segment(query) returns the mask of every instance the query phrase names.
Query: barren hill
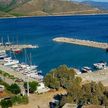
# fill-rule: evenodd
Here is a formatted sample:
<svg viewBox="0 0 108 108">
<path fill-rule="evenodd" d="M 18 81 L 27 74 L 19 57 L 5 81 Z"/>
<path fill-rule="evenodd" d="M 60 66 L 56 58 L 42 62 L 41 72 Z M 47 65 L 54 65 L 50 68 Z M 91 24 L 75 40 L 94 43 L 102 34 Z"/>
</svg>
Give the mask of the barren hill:
<svg viewBox="0 0 108 108">
<path fill-rule="evenodd" d="M 101 13 L 102 11 L 96 8 L 91 7 L 91 6 L 80 3 L 68 1 L 69 0 L 0 0 L 0 10 L 8 13 L 9 14 L 16 16 L 35 16 L 39 15 L 37 16 L 50 15 L 62 15 L 67 14 L 65 15 L 70 14 L 82 14 L 97 13 Z"/>
</svg>

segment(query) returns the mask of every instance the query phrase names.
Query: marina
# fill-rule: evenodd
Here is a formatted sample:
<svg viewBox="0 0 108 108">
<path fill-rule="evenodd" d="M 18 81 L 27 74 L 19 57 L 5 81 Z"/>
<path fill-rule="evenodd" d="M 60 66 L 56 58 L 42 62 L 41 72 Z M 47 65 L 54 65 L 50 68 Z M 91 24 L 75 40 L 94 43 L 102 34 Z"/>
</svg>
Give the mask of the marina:
<svg viewBox="0 0 108 108">
<path fill-rule="evenodd" d="M 35 46 L 31 45 L 14 45 L 9 42 L 8 43 L 2 44 L 0 46 L 0 70 L 14 76 L 14 77 L 22 79 L 24 82 L 25 80 L 25 79 L 29 78 L 30 81 L 35 80 L 33 81 L 38 81 L 38 82 L 43 80 L 42 71 L 38 71 L 37 67 L 39 66 L 35 65 L 32 65 L 31 57 L 31 53 L 30 55 L 29 62 L 31 63 L 27 64 L 26 62 L 23 63 L 21 62 L 17 59 L 16 58 L 15 54 L 19 54 L 21 52 L 25 53 L 25 61 L 28 61 L 26 60 L 27 58 L 26 49 L 38 48 L 40 46 L 36 45 Z M 12 53 L 14 54 L 14 58 L 12 57 Z M 8 51 L 10 54 L 10 55 L 7 53 Z M 25 49 L 24 50 L 24 51 L 21 50 Z"/>
<path fill-rule="evenodd" d="M 96 42 L 95 41 L 83 40 L 71 38 L 61 37 L 56 37 L 58 38 L 54 38 L 53 41 L 57 42 L 68 43 L 79 45 L 87 46 L 92 47 L 104 49 L 107 49 L 108 47 L 108 43 Z"/>
</svg>

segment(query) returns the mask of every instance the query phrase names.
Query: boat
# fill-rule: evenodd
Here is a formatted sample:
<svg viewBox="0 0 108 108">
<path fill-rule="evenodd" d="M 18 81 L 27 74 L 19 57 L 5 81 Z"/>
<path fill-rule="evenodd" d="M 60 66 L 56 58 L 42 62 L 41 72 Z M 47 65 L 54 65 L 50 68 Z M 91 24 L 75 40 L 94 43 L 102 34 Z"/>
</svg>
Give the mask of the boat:
<svg viewBox="0 0 108 108">
<path fill-rule="evenodd" d="M 10 58 L 12 57 L 5 57 L 4 60 L 6 62 L 13 60 Z"/>
<path fill-rule="evenodd" d="M 77 75 L 82 73 L 81 72 L 79 69 L 74 68 L 73 70 L 75 71 Z"/>
<path fill-rule="evenodd" d="M 87 73 L 92 72 L 92 71 L 90 67 L 85 66 L 85 68 L 84 66 L 81 70 L 82 73 Z"/>
<path fill-rule="evenodd" d="M 6 63 L 4 63 L 4 66 L 11 66 L 19 63 L 19 60 L 11 60 Z"/>
<path fill-rule="evenodd" d="M 30 65 L 30 66 L 25 67 L 30 70 L 34 70 L 39 66 L 34 65 Z"/>
<path fill-rule="evenodd" d="M 16 49 L 12 49 L 12 51 L 16 54 L 18 54 L 22 52 L 22 50 L 18 48 Z"/>
<path fill-rule="evenodd" d="M 95 63 L 93 64 L 94 68 L 99 69 L 105 69 L 107 64 L 106 62 L 98 62 L 100 63 Z"/>
<path fill-rule="evenodd" d="M 0 50 L 0 59 L 5 59 L 3 58 L 7 57 L 6 51 L 4 50 Z"/>
</svg>

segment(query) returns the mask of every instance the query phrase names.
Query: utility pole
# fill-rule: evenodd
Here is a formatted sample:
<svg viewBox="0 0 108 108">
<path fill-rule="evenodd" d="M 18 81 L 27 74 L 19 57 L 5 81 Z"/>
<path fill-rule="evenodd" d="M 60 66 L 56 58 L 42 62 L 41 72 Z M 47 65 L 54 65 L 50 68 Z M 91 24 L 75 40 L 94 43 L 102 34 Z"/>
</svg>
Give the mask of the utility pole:
<svg viewBox="0 0 108 108">
<path fill-rule="evenodd" d="M 27 96 L 29 96 L 29 76 L 27 74 Z"/>
</svg>

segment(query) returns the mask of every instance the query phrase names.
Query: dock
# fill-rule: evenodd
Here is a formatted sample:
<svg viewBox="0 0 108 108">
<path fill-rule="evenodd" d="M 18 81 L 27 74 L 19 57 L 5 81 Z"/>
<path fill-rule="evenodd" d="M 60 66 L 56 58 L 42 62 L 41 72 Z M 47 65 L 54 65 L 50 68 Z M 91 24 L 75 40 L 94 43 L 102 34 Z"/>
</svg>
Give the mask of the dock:
<svg viewBox="0 0 108 108">
<path fill-rule="evenodd" d="M 14 77 L 22 79 L 25 81 L 27 80 L 27 76 L 26 76 L 19 72 L 17 72 L 9 67 L 3 66 L 0 62 L 0 70 L 14 76 Z M 40 82 L 38 81 L 40 80 L 36 79 L 29 77 L 29 81 L 35 81 Z"/>
<path fill-rule="evenodd" d="M 71 38 L 61 37 L 56 37 L 58 38 L 54 38 L 53 41 L 57 42 L 68 43 L 73 44 L 86 46 L 91 47 L 97 48 L 106 49 L 108 48 L 108 43 L 96 42 L 95 41 L 83 40 Z"/>
<path fill-rule="evenodd" d="M 37 45 L 25 45 L 21 44 L 23 45 L 11 45 L 7 46 L 3 45 L 0 45 L 0 50 L 6 50 L 6 51 L 14 49 L 19 49 L 23 50 L 21 49 L 34 48 L 39 48 L 39 46 Z"/>
</svg>

